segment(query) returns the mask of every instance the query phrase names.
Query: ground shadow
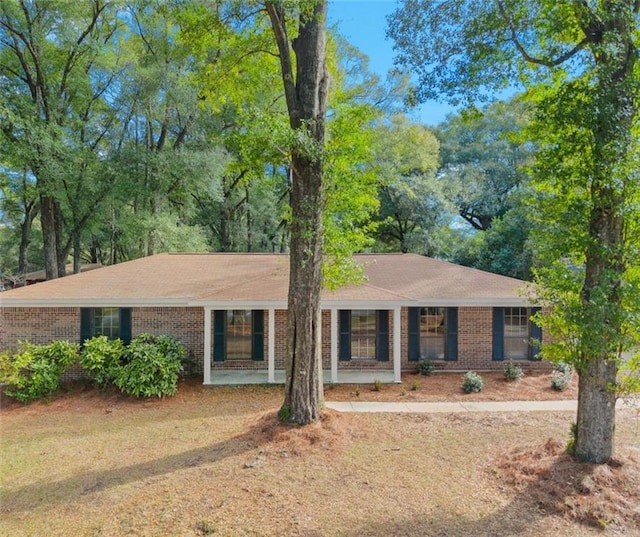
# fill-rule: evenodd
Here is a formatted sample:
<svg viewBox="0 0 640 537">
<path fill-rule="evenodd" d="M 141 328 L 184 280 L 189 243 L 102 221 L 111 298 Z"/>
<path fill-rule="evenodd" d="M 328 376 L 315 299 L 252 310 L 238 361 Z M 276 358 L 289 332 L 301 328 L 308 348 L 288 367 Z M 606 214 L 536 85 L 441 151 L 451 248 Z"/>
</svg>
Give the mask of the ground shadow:
<svg viewBox="0 0 640 537">
<path fill-rule="evenodd" d="M 87 495 L 133 482 L 143 481 L 148 478 L 165 475 L 187 468 L 206 466 L 237 455 L 254 450 L 263 442 L 268 440 L 264 433 L 278 421 L 274 411 L 265 414 L 254 424 L 246 429 L 243 433 L 205 447 L 182 452 L 146 462 L 112 469 L 91 471 L 80 473 L 71 477 L 55 481 L 39 481 L 26 486 L 3 489 L 0 504 L 4 513 L 21 512 L 62 503 L 69 503 Z"/>
</svg>

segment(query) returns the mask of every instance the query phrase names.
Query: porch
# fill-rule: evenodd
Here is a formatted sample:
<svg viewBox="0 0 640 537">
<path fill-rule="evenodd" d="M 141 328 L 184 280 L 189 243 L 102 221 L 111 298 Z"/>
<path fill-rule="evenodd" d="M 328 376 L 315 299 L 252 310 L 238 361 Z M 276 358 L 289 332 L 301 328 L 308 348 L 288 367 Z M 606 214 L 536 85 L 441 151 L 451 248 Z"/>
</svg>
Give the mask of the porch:
<svg viewBox="0 0 640 537">
<path fill-rule="evenodd" d="M 263 370 L 212 370 L 209 381 L 204 383 L 206 385 L 237 385 L 260 384 L 284 384 L 285 380 L 285 370 L 274 370 L 273 380 L 269 381 L 269 371 L 265 369 Z M 323 370 L 323 380 L 325 384 L 372 384 L 377 380 L 386 383 L 391 383 L 396 382 L 393 370 L 340 370 L 337 377 L 337 381 L 331 381 L 332 376 L 330 370 Z"/>
<path fill-rule="evenodd" d="M 401 304 L 395 304 L 391 307 L 386 303 L 372 303 L 367 306 L 389 312 L 392 321 L 391 344 L 387 348 L 388 356 L 385 367 L 367 368 L 365 364 L 362 368 L 354 367 L 341 367 L 339 363 L 339 327 L 338 318 L 341 305 L 322 309 L 328 313 L 328 325 L 325 334 L 329 341 L 329 359 L 324 362 L 323 378 L 325 384 L 352 383 L 372 383 L 376 380 L 386 383 L 401 383 Z M 264 310 L 265 314 L 264 324 L 266 328 L 265 362 L 263 367 L 257 369 L 253 367 L 232 369 L 234 368 L 213 367 L 213 342 L 216 332 L 213 328 L 214 311 L 228 311 L 220 308 L 204 307 L 204 375 L 203 384 L 208 385 L 275 384 L 284 384 L 285 374 L 282 368 L 282 361 L 276 362 L 276 307 L 269 307 Z M 244 304 L 230 303 L 223 306 L 231 309 L 240 306 L 252 308 L 254 304 Z"/>
</svg>

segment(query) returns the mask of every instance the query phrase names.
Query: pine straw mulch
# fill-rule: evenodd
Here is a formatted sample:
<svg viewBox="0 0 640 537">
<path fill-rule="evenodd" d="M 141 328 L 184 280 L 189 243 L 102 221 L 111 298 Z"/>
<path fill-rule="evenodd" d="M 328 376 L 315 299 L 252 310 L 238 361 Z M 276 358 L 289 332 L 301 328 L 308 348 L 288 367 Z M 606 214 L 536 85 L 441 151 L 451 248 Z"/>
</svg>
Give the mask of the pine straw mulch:
<svg viewBox="0 0 640 537">
<path fill-rule="evenodd" d="M 540 507 L 548 512 L 561 514 L 577 522 L 602 529 L 609 528 L 640 528 L 640 455 L 629 450 L 623 450 L 607 464 L 598 465 L 578 462 L 567 454 L 565 446 L 551 438 L 541 445 L 513 448 L 499 455 L 492 471 L 501 482 L 502 487 L 506 486 L 528 496 Z"/>
</svg>

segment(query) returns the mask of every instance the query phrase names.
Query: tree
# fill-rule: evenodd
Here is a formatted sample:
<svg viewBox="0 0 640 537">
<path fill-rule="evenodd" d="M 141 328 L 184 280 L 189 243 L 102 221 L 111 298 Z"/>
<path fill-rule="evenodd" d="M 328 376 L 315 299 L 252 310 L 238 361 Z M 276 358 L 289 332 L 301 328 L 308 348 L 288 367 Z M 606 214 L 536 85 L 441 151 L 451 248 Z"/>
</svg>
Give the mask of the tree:
<svg viewBox="0 0 640 537">
<path fill-rule="evenodd" d="M 374 163 L 379 180 L 380 211 L 377 216 L 380 225 L 376 231 L 379 247 L 405 252 L 434 253 L 434 232 L 441 223 L 447 212 L 446 204 L 440 184 L 436 179 L 439 144 L 433 133 L 425 127 L 411 122 L 402 114 L 394 114 L 389 120 L 377 126 Z"/>
<path fill-rule="evenodd" d="M 319 419 L 322 399 L 320 294 L 322 286 L 323 246 L 323 211 L 324 205 L 323 160 L 328 84 L 326 60 L 326 0 L 320 0 L 301 6 L 297 18 L 297 35 L 292 40 L 287 25 L 289 14 L 281 2 L 268 2 L 266 6 L 278 49 L 290 126 L 296 141 L 291 147 L 291 168 L 292 172 L 291 201 L 290 275 L 288 299 L 288 340 L 286 366 L 285 398 L 280 414 L 281 418 L 300 424 L 306 424 Z"/>
<path fill-rule="evenodd" d="M 460 114 L 448 116 L 437 128 L 436 134 L 441 144 L 441 165 L 438 174 L 447 198 L 457 206 L 459 215 L 473 230 L 466 240 L 455 245 L 451 258 L 456 262 L 480 269 L 527 280 L 531 278 L 532 254 L 528 239 L 532 223 L 525 202 L 529 188 L 529 166 L 536 147 L 524 133 L 530 121 L 532 105 L 517 97 L 507 102 L 500 101 L 479 109 L 467 110 Z"/>
<path fill-rule="evenodd" d="M 107 91 L 114 81 L 117 70 L 113 64 L 105 65 L 106 53 L 117 27 L 117 7 L 101 0 L 84 1 L 74 5 L 63 3 L 39 3 L 27 0 L 16 2 L 2 0 L 0 4 L 0 41 L 4 47 L 0 56 L 0 70 L 3 93 L 14 120 L 5 122 L 2 131 L 10 147 L 19 147 L 20 159 L 29 172 L 35 179 L 39 198 L 40 220 L 43 236 L 45 268 L 48 280 L 64 274 L 67 255 L 73 241 L 65 241 L 64 232 L 63 192 L 78 202 L 77 194 L 86 192 L 79 184 L 89 182 L 84 172 L 90 168 L 84 156 L 86 151 L 95 150 L 109 125 L 97 121 L 92 125 Z M 78 225 L 85 225 L 95 206 L 85 198 L 81 215 L 76 214 L 71 227 L 74 237 L 79 235 Z"/>
<path fill-rule="evenodd" d="M 466 111 L 462 114 L 449 116 L 436 130 L 436 135 L 441 145 L 441 165 L 438 176 L 446 183 L 451 199 L 458 207 L 460 216 L 475 229 L 483 231 L 490 228 L 495 218 L 504 215 L 511 206 L 510 194 L 528 179 L 522 166 L 531 158 L 532 145 L 519 136 L 525 124 L 528 113 L 527 105 L 515 99 L 509 102 L 498 102 L 478 110 Z"/>
<path fill-rule="evenodd" d="M 550 119 L 542 135 L 542 169 L 554 172 L 543 182 L 545 196 L 555 201 L 555 207 L 573 208 L 570 214 L 565 210 L 548 213 L 560 225 L 557 231 L 547 228 L 549 243 L 570 245 L 570 254 L 554 267 L 565 274 L 575 274 L 577 286 L 567 286 L 561 278 L 540 278 L 540 283 L 554 301 L 547 325 L 560 327 L 570 321 L 576 338 L 564 343 L 580 375 L 575 454 L 578 459 L 599 463 L 609 460 L 614 450 L 616 384 L 621 350 L 638 341 L 637 306 L 629 296 L 634 288 L 633 274 L 637 274 L 638 252 L 626 230 L 637 227 L 638 213 L 637 142 L 633 128 L 638 116 L 638 47 L 640 2 L 633 0 L 577 0 L 562 2 L 547 0 L 498 0 L 494 2 L 410 0 L 391 17 L 390 33 L 400 53 L 399 61 L 414 66 L 420 78 L 419 95 L 424 97 L 440 91 L 451 100 L 471 100 L 521 80 L 532 90 L 545 81 L 547 90 L 537 104 L 541 116 Z M 566 217 L 570 216 L 572 236 L 563 241 L 553 240 L 568 231 Z"/>
</svg>

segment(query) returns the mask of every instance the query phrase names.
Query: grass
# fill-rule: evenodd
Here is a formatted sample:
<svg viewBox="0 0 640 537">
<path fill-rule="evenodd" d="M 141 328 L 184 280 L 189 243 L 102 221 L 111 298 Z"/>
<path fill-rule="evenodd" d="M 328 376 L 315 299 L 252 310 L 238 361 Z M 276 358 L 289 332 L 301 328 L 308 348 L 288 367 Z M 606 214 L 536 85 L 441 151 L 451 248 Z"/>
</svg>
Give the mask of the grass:
<svg viewBox="0 0 640 537">
<path fill-rule="evenodd" d="M 0 535 L 41 536 L 127 536 L 359 536 L 548 536 L 603 535 L 602 530 L 580 522 L 551 505 L 541 509 L 540 497 L 533 493 L 543 481 L 549 489 L 549 472 L 534 466 L 524 478 L 517 472 L 529 458 L 521 450 L 543 445 L 548 437 L 564 443 L 573 415 L 569 413 L 414 415 L 326 413 L 320 423 L 301 428 L 283 426 L 273 419 L 283 396 L 278 387 L 211 388 L 183 384 L 174 399 L 138 401 L 108 392 L 81 389 L 54 399 L 50 404 L 4 407 L 0 413 Z M 618 413 L 617 445 L 640 449 L 640 434 L 637 414 L 630 410 Z M 634 519 L 618 514 L 615 520 L 599 512 L 597 520 L 607 521 L 604 534 L 639 535 Z M 559 488 L 569 502 L 579 503 L 579 494 Z M 637 469 L 637 461 L 624 459 L 623 467 Z M 579 475 L 593 475 L 589 469 Z"/>
</svg>

